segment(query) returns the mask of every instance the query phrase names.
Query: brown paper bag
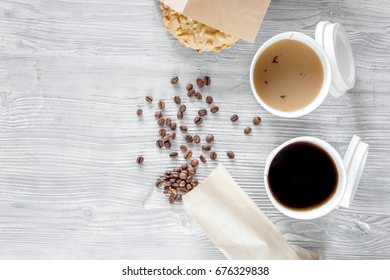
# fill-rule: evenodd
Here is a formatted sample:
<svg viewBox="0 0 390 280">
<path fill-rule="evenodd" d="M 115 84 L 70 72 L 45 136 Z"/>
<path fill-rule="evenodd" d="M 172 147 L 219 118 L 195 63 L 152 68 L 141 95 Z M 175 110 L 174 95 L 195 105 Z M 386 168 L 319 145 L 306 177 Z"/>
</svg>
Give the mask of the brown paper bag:
<svg viewBox="0 0 390 280">
<path fill-rule="evenodd" d="M 188 213 L 201 227 L 217 247 L 225 254 L 227 258 L 237 260 L 244 259 L 248 260 L 297 259 L 319 259 L 320 255 L 297 246 L 290 246 L 275 226 L 236 183 L 224 167 L 220 164 L 199 186 L 183 196 L 183 202 Z"/>
<path fill-rule="evenodd" d="M 192 19 L 219 30 L 233 36 L 252 43 L 254 42 L 271 0 L 160 0 L 174 10 Z"/>
</svg>

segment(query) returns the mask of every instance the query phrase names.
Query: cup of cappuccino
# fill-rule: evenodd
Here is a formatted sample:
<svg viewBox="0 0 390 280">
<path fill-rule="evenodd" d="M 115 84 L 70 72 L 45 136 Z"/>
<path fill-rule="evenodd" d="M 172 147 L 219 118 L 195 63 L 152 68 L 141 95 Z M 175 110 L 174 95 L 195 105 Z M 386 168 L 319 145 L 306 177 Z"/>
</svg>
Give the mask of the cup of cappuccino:
<svg viewBox="0 0 390 280">
<path fill-rule="evenodd" d="M 336 150 L 328 143 L 318 138 L 305 136 L 292 139 L 284 143 L 270 153 L 266 161 L 264 173 L 264 182 L 266 191 L 271 201 L 276 208 L 287 216 L 298 219 L 314 219 L 325 215 L 340 206 L 345 207 L 349 207 L 358 186 L 364 167 L 368 151 L 368 145 L 362 141 L 358 136 L 354 136 L 351 141 L 343 160 Z"/>
<path fill-rule="evenodd" d="M 262 45 L 253 58 L 250 70 L 250 82 L 252 91 L 256 99 L 267 111 L 278 116 L 289 118 L 299 117 L 308 114 L 320 106 L 330 92 L 335 97 L 341 96 L 355 85 L 355 69 L 351 46 L 343 27 L 339 24 L 324 21 L 317 24 L 315 39 L 298 32 L 287 32 L 276 35 Z"/>
</svg>

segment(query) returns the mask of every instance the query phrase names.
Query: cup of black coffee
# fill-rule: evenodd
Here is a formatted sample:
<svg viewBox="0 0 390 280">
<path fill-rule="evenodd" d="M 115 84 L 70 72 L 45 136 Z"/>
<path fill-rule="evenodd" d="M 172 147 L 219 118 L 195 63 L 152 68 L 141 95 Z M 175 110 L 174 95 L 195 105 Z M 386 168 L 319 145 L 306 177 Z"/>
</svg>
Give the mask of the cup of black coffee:
<svg viewBox="0 0 390 280">
<path fill-rule="evenodd" d="M 271 201 L 278 210 L 290 217 L 300 219 L 311 219 L 320 217 L 327 214 L 340 206 L 348 207 L 354 195 L 364 167 L 368 149 L 368 145 L 361 141 L 359 137 L 354 136 L 343 160 L 338 153 L 331 145 L 324 141 L 313 137 L 300 137 L 289 140 L 271 152 L 266 162 L 264 174 L 265 187 L 268 195 Z"/>
</svg>

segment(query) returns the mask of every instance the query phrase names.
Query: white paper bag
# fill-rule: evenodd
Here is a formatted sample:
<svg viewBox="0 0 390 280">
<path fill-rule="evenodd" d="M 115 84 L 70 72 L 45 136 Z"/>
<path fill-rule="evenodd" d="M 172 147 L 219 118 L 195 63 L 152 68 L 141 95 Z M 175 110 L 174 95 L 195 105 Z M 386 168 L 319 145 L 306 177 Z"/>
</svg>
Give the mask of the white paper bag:
<svg viewBox="0 0 390 280">
<path fill-rule="evenodd" d="M 320 255 L 297 246 L 290 246 L 275 226 L 236 183 L 224 167 L 220 164 L 199 186 L 183 196 L 183 202 L 188 213 L 202 228 L 208 236 L 213 242 L 228 258 L 237 260 L 244 259 L 248 260 L 253 259 L 269 260 L 276 259 L 319 259 Z"/>
</svg>

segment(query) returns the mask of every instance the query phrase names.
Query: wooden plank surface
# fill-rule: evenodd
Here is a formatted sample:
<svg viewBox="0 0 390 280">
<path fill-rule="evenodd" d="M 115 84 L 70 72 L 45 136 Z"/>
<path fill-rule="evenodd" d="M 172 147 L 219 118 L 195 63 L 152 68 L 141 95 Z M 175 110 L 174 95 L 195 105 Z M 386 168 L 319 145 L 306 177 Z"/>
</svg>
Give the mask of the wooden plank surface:
<svg viewBox="0 0 390 280">
<path fill-rule="evenodd" d="M 290 242 L 325 254 L 328 259 L 390 259 L 390 91 L 390 2 L 377 0 L 313 1 L 283 1 L 273 0 L 255 44 L 238 42 L 232 49 L 219 54 L 209 53 L 199 54 L 182 46 L 163 30 L 161 13 L 157 1 L 127 0 L 74 0 L 54 1 L 0 1 L 0 259 L 221 259 L 225 258 L 186 213 L 182 205 L 169 205 L 162 193 L 153 186 L 156 178 L 182 160 L 172 161 L 166 151 L 157 151 L 154 144 L 158 130 L 153 117 L 156 105 L 145 104 L 144 97 L 148 94 L 167 101 L 166 115 L 174 116 L 177 109 L 171 101 L 175 94 L 181 94 L 189 112 L 183 120 L 194 131 L 192 119 L 203 103 L 185 98 L 185 83 L 207 74 L 212 77 L 212 85 L 204 91 L 204 95 L 210 94 L 221 109 L 218 114 L 206 118 L 199 134 L 213 133 L 216 138 L 215 149 L 220 152 L 218 161 L 199 167 L 199 179 L 204 178 L 219 163 L 223 163 L 237 182 L 272 220 Z M 342 23 L 348 32 L 354 52 L 358 80 L 354 89 L 338 100 L 330 96 L 318 110 L 300 119 L 287 120 L 272 116 L 260 107 L 249 90 L 248 71 L 252 57 L 262 43 L 277 33 L 292 30 L 314 35 L 315 25 L 320 19 Z M 275 147 L 290 138 L 305 135 L 316 136 L 330 143 L 343 155 L 354 133 L 371 145 L 366 167 L 354 201 L 350 209 L 340 209 L 322 218 L 310 221 L 299 221 L 285 217 L 276 210 L 267 198 L 261 176 L 268 153 Z M 244 136 L 243 129 L 257 114 L 263 118 L 263 126 L 253 128 L 252 136 Z M 180 75 L 180 84 L 174 88 L 169 82 L 171 75 Z M 223 154 L 227 149 L 235 150 L 236 157 L 232 162 Z M 134 162 L 139 153 L 145 157 L 145 164 L 139 168 Z M 233 125 L 228 119 L 233 112 L 240 115 L 239 123 Z M 145 111 L 141 121 L 137 119 L 135 112 L 139 106 Z"/>
</svg>

